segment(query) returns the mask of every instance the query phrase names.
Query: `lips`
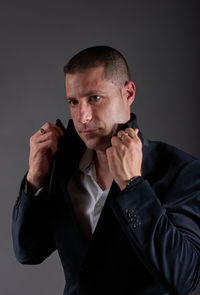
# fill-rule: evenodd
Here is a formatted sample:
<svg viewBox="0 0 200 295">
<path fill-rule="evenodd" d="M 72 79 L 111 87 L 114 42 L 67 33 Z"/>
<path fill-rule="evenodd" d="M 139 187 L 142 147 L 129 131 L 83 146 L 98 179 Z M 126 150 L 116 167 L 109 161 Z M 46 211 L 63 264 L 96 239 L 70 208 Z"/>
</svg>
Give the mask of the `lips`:
<svg viewBox="0 0 200 295">
<path fill-rule="evenodd" d="M 85 134 L 93 134 L 97 133 L 99 129 L 97 128 L 93 129 L 85 129 L 80 131 L 80 133 Z"/>
</svg>

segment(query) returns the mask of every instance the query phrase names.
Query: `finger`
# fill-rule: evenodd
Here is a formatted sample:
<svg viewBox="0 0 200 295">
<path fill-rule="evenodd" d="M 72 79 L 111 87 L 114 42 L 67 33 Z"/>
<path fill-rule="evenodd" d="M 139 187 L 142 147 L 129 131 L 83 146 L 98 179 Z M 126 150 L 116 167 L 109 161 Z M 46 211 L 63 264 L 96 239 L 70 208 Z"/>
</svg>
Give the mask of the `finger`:
<svg viewBox="0 0 200 295">
<path fill-rule="evenodd" d="M 126 131 L 124 131 L 120 130 L 117 135 L 120 140 L 123 144 L 127 145 L 127 146 L 131 143 L 132 139 Z"/>
<path fill-rule="evenodd" d="M 137 128 L 133 128 L 133 132 L 134 131 L 137 136 L 139 132 L 139 129 Z M 131 128 L 130 127 L 130 129 L 131 129 Z"/>
<path fill-rule="evenodd" d="M 46 123 L 42 126 L 38 132 L 40 135 L 43 135 L 48 132 L 52 130 L 54 130 L 54 133 L 55 131 L 57 135 L 58 133 L 58 136 L 63 136 L 64 134 L 60 127 L 57 126 L 57 125 L 49 123 L 48 121 L 47 123 Z M 44 133 L 41 132 L 41 128 L 44 132 Z"/>
<path fill-rule="evenodd" d="M 141 148 L 142 147 L 142 143 L 138 135 L 139 129 L 135 128 L 135 129 L 132 128 L 128 128 L 124 131 L 128 133 L 131 138 L 137 145 L 137 146 Z"/>
<path fill-rule="evenodd" d="M 48 140 L 51 140 L 57 142 L 59 136 L 57 132 L 53 131 L 50 131 L 46 133 L 42 135 L 42 134 L 36 138 L 35 143 L 40 143 L 44 142 Z"/>
<path fill-rule="evenodd" d="M 128 136 L 128 133 L 123 130 L 119 130 L 121 131 L 118 131 L 117 135 L 120 139 L 124 136 Z"/>
<path fill-rule="evenodd" d="M 120 137 L 114 136 L 111 138 L 111 145 L 114 146 L 121 146 L 122 145 L 122 141 L 118 138 Z"/>
<path fill-rule="evenodd" d="M 51 140 L 51 139 L 49 140 L 48 140 L 44 142 L 40 143 L 40 144 L 37 148 L 39 153 L 40 151 L 43 154 L 49 154 L 54 155 L 57 150 L 57 146 L 58 146 L 57 142 Z"/>
<path fill-rule="evenodd" d="M 62 135 L 63 137 L 64 133 L 60 127 L 56 125 L 53 125 L 53 129 L 54 127 L 58 132 L 61 137 Z"/>
<path fill-rule="evenodd" d="M 49 132 L 52 128 L 52 125 L 54 125 L 48 122 L 47 122 L 39 129 L 43 129 L 45 132 Z M 41 131 L 39 130 L 38 130 L 39 132 Z"/>
<path fill-rule="evenodd" d="M 60 131 L 56 128 L 53 127 L 55 126 L 43 125 L 45 126 L 41 127 L 39 131 L 33 136 L 37 142 L 43 142 L 48 139 L 53 138 L 58 139 L 59 136 L 63 136 L 63 133 L 61 129 Z"/>
<path fill-rule="evenodd" d="M 135 128 L 136 129 L 130 128 L 126 128 L 125 130 L 126 134 L 127 132 L 128 134 L 131 138 L 137 140 L 135 139 L 139 139 L 138 135 L 139 129 Z"/>
<path fill-rule="evenodd" d="M 108 159 L 110 159 L 112 152 L 112 147 L 110 147 L 106 149 L 106 154 Z"/>
<path fill-rule="evenodd" d="M 49 144 L 49 149 L 48 147 L 47 152 L 48 154 L 50 150 L 50 154 L 53 156 L 56 152 L 58 147 L 58 142 L 54 142 L 50 141 Z"/>
</svg>

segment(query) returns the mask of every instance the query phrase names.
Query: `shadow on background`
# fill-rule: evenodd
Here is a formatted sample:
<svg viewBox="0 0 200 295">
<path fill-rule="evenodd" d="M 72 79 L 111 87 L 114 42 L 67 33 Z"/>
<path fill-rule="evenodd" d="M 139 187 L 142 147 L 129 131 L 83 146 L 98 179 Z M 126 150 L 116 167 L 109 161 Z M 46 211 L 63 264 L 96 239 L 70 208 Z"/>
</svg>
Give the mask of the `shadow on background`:
<svg viewBox="0 0 200 295">
<path fill-rule="evenodd" d="M 0 19 L 1 53 L 0 57 L 1 71 L 0 87 L 1 157 L 1 186 L 0 227 L 2 235 L 2 240 L 0 245 L 1 277 L 0 293 L 5 295 L 16 294 L 39 294 L 58 295 L 62 294 L 64 285 L 64 278 L 60 262 L 56 253 L 39 266 L 28 266 L 20 265 L 16 260 L 13 253 L 11 237 L 11 219 L 12 209 L 18 192 L 20 180 L 28 167 L 29 136 L 35 132 L 47 121 L 54 122 L 58 116 L 66 125 L 69 118 L 69 114 L 65 100 L 63 66 L 72 55 L 86 47 L 105 44 L 117 48 L 125 55 L 131 68 L 133 79 L 137 87 L 136 100 L 132 110 L 137 113 L 140 128 L 145 135 L 151 139 L 164 141 L 176 146 L 200 158 L 199 123 L 199 33 L 199 12 L 198 1 L 191 0 L 145 1 L 102 1 L 98 3 L 94 1 L 46 1 L 21 1 L 1 0 Z"/>
</svg>

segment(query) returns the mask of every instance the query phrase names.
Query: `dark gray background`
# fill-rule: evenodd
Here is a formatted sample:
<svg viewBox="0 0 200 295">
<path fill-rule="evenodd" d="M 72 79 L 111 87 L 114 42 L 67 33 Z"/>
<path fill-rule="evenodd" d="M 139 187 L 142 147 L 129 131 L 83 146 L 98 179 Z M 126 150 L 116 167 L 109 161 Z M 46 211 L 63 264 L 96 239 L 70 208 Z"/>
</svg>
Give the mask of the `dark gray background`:
<svg viewBox="0 0 200 295">
<path fill-rule="evenodd" d="M 133 109 L 137 114 L 140 128 L 148 138 L 165 141 L 178 147 L 200 158 L 199 125 L 200 121 L 199 114 L 199 12 L 198 1 L 193 0 L 141 1 L 96 1 L 92 0 L 54 1 L 0 0 L 0 89 L 1 187 L 0 226 L 1 237 L 0 250 L 0 293 L 4 295 L 16 294 L 29 295 L 41 294 L 56 295 L 62 294 L 64 283 L 64 278 L 60 262 L 56 253 L 39 266 L 28 266 L 20 265 L 16 260 L 13 253 L 11 237 L 11 219 L 12 209 L 18 192 L 20 180 L 28 167 L 29 136 L 47 121 L 55 122 L 57 117 L 61 118 L 66 126 L 69 117 L 64 90 L 63 66 L 71 56 L 85 47 L 104 44 L 115 47 L 123 53 L 129 62 L 135 83 L 137 88 L 136 99 Z"/>
</svg>

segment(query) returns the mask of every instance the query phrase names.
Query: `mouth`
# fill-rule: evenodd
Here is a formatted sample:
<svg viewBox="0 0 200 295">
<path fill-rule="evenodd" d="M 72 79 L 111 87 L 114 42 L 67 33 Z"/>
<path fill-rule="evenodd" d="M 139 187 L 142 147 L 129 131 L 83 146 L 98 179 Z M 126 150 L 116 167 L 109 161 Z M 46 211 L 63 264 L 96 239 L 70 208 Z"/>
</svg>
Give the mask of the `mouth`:
<svg viewBox="0 0 200 295">
<path fill-rule="evenodd" d="M 99 129 L 97 128 L 93 128 L 95 129 L 89 129 L 81 130 L 80 133 L 84 135 L 90 135 L 95 134 L 99 132 Z"/>
</svg>

